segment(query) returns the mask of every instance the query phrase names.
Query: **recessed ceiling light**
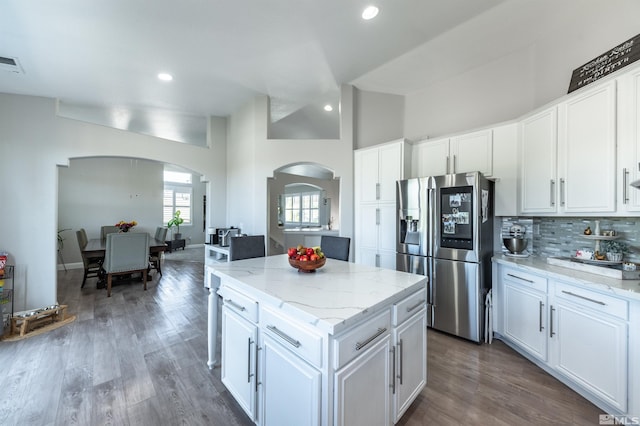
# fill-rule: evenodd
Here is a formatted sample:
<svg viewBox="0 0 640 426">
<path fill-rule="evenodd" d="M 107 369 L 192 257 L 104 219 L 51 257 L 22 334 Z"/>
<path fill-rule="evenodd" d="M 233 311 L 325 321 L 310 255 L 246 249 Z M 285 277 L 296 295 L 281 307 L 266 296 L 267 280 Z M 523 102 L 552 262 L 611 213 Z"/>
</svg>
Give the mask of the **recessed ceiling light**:
<svg viewBox="0 0 640 426">
<path fill-rule="evenodd" d="M 334 109 L 333 108 L 330 104 L 328 104 L 324 106 L 324 110 L 328 112 L 330 112 Z"/>
<path fill-rule="evenodd" d="M 173 76 L 171 74 L 165 73 L 159 73 L 157 78 L 163 81 L 171 81 L 173 80 Z"/>
<path fill-rule="evenodd" d="M 379 9 L 375 6 L 372 5 L 365 8 L 362 14 L 362 18 L 365 20 L 368 20 L 372 19 L 378 15 Z"/>
</svg>

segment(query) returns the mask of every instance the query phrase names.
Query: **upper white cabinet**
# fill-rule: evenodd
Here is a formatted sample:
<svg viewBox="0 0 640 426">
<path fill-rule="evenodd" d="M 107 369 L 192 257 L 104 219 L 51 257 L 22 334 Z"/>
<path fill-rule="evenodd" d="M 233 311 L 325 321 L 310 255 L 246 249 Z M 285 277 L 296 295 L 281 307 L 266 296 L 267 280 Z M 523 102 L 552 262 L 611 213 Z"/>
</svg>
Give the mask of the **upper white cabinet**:
<svg viewBox="0 0 640 426">
<path fill-rule="evenodd" d="M 436 176 L 447 174 L 479 171 L 489 178 L 493 173 L 493 141 L 491 128 L 485 130 L 459 135 L 453 137 L 422 142 L 415 146 L 413 169 L 415 177 Z"/>
<path fill-rule="evenodd" d="M 619 165 L 618 174 L 620 181 L 618 196 L 618 209 L 622 212 L 640 212 L 640 191 L 629 186 L 630 182 L 640 179 L 640 68 L 634 71 L 625 74 L 618 79 L 618 138 L 619 154 L 618 159 Z"/>
<path fill-rule="evenodd" d="M 565 214 L 614 213 L 616 209 L 615 197 L 616 191 L 616 101 L 615 80 L 564 100 L 559 105 L 544 110 L 524 119 L 520 123 L 521 161 L 521 212 L 527 214 L 544 214 L 561 213 Z"/>
<path fill-rule="evenodd" d="M 517 123 L 511 123 L 493 128 L 493 176 L 495 180 L 494 207 L 496 216 L 516 216 L 519 210 L 518 197 L 519 193 L 518 178 L 519 163 L 518 150 L 518 127 Z"/>
<path fill-rule="evenodd" d="M 571 98 L 560 104 L 558 110 L 558 137 L 559 194 L 560 208 L 567 213 L 611 213 L 615 212 L 616 172 L 616 91 L 615 80 L 587 91 L 579 96 Z"/>
<path fill-rule="evenodd" d="M 556 160 L 557 134 L 557 115 L 556 106 L 538 113 L 521 121 L 519 125 L 519 129 L 521 148 L 521 174 L 520 178 L 521 188 L 521 213 L 551 213 L 556 211 L 557 164 Z"/>
<path fill-rule="evenodd" d="M 354 244 L 356 262 L 387 268 L 395 269 L 395 227 L 396 181 L 409 177 L 407 171 L 410 165 L 408 157 L 411 153 L 410 145 L 404 140 L 389 143 L 355 151 L 354 159 L 355 185 L 355 235 Z"/>
</svg>

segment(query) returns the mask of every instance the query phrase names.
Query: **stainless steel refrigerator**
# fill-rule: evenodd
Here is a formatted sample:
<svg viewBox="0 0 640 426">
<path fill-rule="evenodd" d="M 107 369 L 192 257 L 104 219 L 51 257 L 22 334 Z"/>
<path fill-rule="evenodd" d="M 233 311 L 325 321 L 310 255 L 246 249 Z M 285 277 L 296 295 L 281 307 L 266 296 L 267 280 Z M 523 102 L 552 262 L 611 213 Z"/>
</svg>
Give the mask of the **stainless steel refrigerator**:
<svg viewBox="0 0 640 426">
<path fill-rule="evenodd" d="M 481 340 L 484 327 L 484 299 L 491 285 L 491 266 L 490 261 L 493 250 L 493 183 L 485 178 L 478 172 L 409 179 L 397 182 L 397 270 L 420 274 L 428 276 L 428 325 L 433 328 L 477 342 Z"/>
</svg>

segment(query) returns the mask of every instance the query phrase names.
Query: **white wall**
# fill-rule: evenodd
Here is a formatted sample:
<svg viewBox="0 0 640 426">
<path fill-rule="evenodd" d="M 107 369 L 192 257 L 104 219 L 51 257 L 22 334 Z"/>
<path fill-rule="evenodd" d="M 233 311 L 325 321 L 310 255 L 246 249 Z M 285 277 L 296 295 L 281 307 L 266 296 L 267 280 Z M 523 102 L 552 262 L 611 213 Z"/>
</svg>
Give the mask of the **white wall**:
<svg viewBox="0 0 640 426">
<path fill-rule="evenodd" d="M 334 176 L 340 179 L 340 235 L 353 237 L 353 89 L 349 86 L 343 86 L 341 96 L 341 140 L 267 140 L 268 112 L 268 97 L 259 97 L 236 112 L 229 118 L 227 155 L 228 185 L 228 210 L 227 225 L 240 226 L 245 233 L 267 235 L 268 206 L 267 201 L 267 177 L 273 177 L 273 172 L 285 165 L 302 162 L 318 163 L 334 171 Z"/>
<path fill-rule="evenodd" d="M 55 116 L 56 104 L 53 99 L 4 94 L 0 94 L 0 127 L 2 134 L 0 145 L 0 179 L 2 183 L 3 201 L 0 205 L 0 218 L 4 224 L 0 228 L 0 249 L 10 252 L 9 262 L 16 265 L 16 310 L 37 308 L 55 303 L 57 294 L 56 275 L 58 172 L 57 165 L 67 166 L 70 158 L 93 157 L 97 156 L 142 158 L 175 164 L 202 174 L 205 181 L 224 181 L 224 157 L 220 158 L 214 150 L 132 133 Z M 225 199 L 214 192 L 212 198 L 218 198 L 217 208 L 226 210 Z"/>
<path fill-rule="evenodd" d="M 590 60 L 638 34 L 640 30 L 636 17 L 640 16 L 640 2 L 636 0 L 530 0 L 504 3 L 420 47 L 421 54 L 438 58 L 436 66 L 424 73 L 424 85 L 406 96 L 404 137 L 414 140 L 464 131 L 514 119 L 567 93 L 572 71 Z M 473 51 L 478 44 L 493 44 L 508 52 L 497 57 L 478 58 Z M 524 44 L 525 37 L 533 36 L 535 43 Z M 461 68 L 466 70 L 462 73 L 449 71 Z M 532 27 L 525 22 L 535 22 L 540 24 Z"/>
<path fill-rule="evenodd" d="M 361 90 L 354 90 L 354 110 L 355 124 L 354 149 L 359 149 L 402 138 L 404 137 L 404 132 L 405 98 L 402 96 Z"/>
</svg>

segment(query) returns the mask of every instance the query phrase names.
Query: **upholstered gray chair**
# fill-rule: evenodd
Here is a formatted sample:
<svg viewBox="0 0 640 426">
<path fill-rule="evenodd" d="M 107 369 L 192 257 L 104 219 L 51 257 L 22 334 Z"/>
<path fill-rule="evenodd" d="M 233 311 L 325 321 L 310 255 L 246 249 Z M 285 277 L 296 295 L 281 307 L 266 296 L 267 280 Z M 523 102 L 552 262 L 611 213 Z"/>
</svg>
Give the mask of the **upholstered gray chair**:
<svg viewBox="0 0 640 426">
<path fill-rule="evenodd" d="M 129 274 L 138 272 L 142 272 L 142 277 L 144 290 L 147 290 L 147 272 L 149 265 L 149 235 L 146 233 L 130 233 L 107 234 L 105 258 L 103 265 L 103 269 L 107 276 L 107 297 L 111 296 L 112 277 L 116 275 Z"/>
<path fill-rule="evenodd" d="M 77 239 L 80 250 L 84 268 L 84 273 L 81 288 L 83 288 L 86 282 L 86 279 L 92 277 L 101 277 L 101 271 L 102 263 L 104 259 L 102 256 L 97 257 L 93 256 L 91 257 L 86 255 L 83 251 L 87 244 L 88 240 L 85 230 L 82 228 L 76 232 Z"/>
<path fill-rule="evenodd" d="M 150 268 L 157 270 L 161 277 L 162 276 L 161 265 L 161 260 L 162 252 L 157 252 L 155 253 L 151 253 L 149 259 L 150 264 Z M 166 241 L 167 228 L 161 227 L 157 227 L 154 238 L 159 241 Z"/>
<path fill-rule="evenodd" d="M 108 225 L 110 226 L 102 226 L 101 229 L 101 239 L 106 239 L 106 235 L 113 233 L 119 233 L 121 229 L 117 226 L 112 226 Z"/>
<path fill-rule="evenodd" d="M 261 257 L 265 256 L 265 235 L 254 235 L 250 236 L 231 237 L 229 244 L 229 261 Z"/>
<path fill-rule="evenodd" d="M 323 235 L 321 238 L 321 248 L 325 256 L 325 257 L 339 260 L 348 261 L 349 257 L 350 238 L 346 237 L 342 237 Z"/>
</svg>

